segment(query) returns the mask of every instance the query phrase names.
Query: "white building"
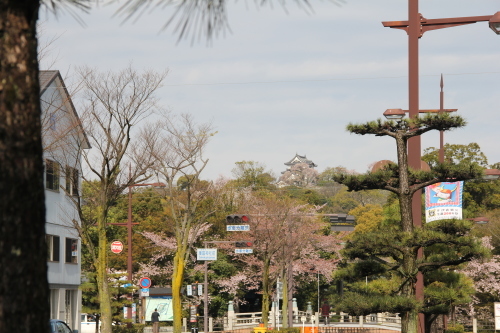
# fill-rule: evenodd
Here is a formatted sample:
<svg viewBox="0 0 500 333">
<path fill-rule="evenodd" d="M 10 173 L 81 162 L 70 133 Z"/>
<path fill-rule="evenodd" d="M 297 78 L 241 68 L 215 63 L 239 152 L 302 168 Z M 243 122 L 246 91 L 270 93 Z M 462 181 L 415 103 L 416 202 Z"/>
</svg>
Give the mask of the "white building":
<svg viewBox="0 0 500 333">
<path fill-rule="evenodd" d="M 45 167 L 44 180 L 46 207 L 46 237 L 48 249 L 48 278 L 50 289 L 50 314 L 52 319 L 60 319 L 66 321 L 72 329 L 80 329 L 81 292 L 79 288 L 81 280 L 81 244 L 76 227 L 79 223 L 79 219 L 75 204 L 78 200 L 81 186 L 81 150 L 91 148 L 86 137 L 75 109 L 59 71 L 41 71 L 39 76 L 40 80 L 42 116 L 42 135 L 44 150 L 44 163 Z"/>
</svg>

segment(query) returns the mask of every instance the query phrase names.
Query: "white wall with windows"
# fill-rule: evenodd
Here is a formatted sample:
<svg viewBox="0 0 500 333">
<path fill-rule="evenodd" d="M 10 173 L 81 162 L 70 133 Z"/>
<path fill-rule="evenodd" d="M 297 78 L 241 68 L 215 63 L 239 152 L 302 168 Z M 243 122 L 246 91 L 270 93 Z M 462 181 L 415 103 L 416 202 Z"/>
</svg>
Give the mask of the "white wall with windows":
<svg viewBox="0 0 500 333">
<path fill-rule="evenodd" d="M 81 292 L 79 288 L 81 281 L 81 243 L 77 229 L 79 218 L 75 204 L 79 195 L 81 186 L 80 176 L 81 168 L 80 162 L 81 150 L 89 147 L 79 121 L 70 96 L 58 71 L 40 71 L 42 117 L 45 171 L 44 176 L 46 215 L 46 241 L 48 249 L 48 278 L 50 289 L 50 308 L 51 318 L 66 321 L 71 328 L 80 330 Z"/>
</svg>

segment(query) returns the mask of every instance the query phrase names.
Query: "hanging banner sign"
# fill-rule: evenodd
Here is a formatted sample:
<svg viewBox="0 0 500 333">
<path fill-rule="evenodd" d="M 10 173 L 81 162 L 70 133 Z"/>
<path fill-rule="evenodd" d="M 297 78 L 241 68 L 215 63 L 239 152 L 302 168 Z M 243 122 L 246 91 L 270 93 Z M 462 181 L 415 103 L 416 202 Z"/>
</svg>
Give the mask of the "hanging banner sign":
<svg viewBox="0 0 500 333">
<path fill-rule="evenodd" d="M 434 184 L 426 187 L 425 190 L 425 208 L 426 222 L 430 222 L 445 219 L 462 219 L 462 205 L 463 181 L 457 182 L 443 182 Z"/>
</svg>

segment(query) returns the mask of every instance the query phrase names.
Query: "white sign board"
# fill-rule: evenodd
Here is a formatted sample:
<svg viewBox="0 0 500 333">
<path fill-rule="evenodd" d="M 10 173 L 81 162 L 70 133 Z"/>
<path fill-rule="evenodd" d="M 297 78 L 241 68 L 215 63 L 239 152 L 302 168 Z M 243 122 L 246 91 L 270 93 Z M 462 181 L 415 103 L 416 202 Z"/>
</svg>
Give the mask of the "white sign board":
<svg viewBox="0 0 500 333">
<path fill-rule="evenodd" d="M 198 296 L 203 296 L 203 284 L 199 283 L 197 287 L 198 287 Z"/>
<path fill-rule="evenodd" d="M 499 330 L 500 328 L 500 302 L 494 302 L 494 308 L 495 326 L 495 330 Z"/>
<path fill-rule="evenodd" d="M 250 231 L 250 225 L 227 225 L 226 227 L 226 231 Z"/>
<path fill-rule="evenodd" d="M 197 260 L 200 261 L 213 260 L 217 260 L 217 249 L 215 248 L 212 248 L 208 249 L 197 249 Z"/>
<path fill-rule="evenodd" d="M 249 248 L 245 248 L 241 249 L 235 249 L 235 253 L 240 254 L 249 254 L 253 253 L 253 249 Z"/>
<path fill-rule="evenodd" d="M 140 295 L 141 297 L 145 297 L 149 296 L 149 288 L 143 288 L 141 289 L 140 290 Z"/>
</svg>

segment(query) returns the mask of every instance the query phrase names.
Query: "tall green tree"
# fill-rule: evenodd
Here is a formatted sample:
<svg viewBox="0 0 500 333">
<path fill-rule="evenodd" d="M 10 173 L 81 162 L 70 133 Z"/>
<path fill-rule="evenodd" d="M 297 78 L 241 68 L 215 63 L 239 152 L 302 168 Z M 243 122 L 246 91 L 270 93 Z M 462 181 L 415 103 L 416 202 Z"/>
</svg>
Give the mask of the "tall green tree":
<svg viewBox="0 0 500 333">
<path fill-rule="evenodd" d="M 352 258 L 373 258 L 374 253 L 379 258 L 386 256 L 392 257 L 395 263 L 384 262 L 402 275 L 402 281 L 398 291 L 414 305 L 402 302 L 406 305 L 397 312 L 402 312 L 402 333 L 416 333 L 418 324 L 417 316 L 419 310 L 418 301 L 416 297 L 416 287 L 417 275 L 429 267 L 452 265 L 469 260 L 480 252 L 473 241 L 464 249 L 470 250 L 459 258 L 442 258 L 439 264 L 424 262 L 420 259 L 418 253 L 421 248 L 436 243 L 443 242 L 460 245 L 459 238 L 453 236 L 415 228 L 412 215 L 412 201 L 414 194 L 431 184 L 451 179 L 460 180 L 476 178 L 482 175 L 482 170 L 476 164 L 464 163 L 456 164 L 449 162 L 437 165 L 429 171 L 413 170 L 408 166 L 408 140 L 432 130 L 439 130 L 444 131 L 465 126 L 466 122 L 462 117 L 445 114 L 438 114 L 402 120 L 398 122 L 377 120 L 363 124 L 349 124 L 346 129 L 353 133 L 363 135 L 367 134 L 392 137 L 396 142 L 398 164 L 390 164 L 380 170 L 361 175 L 342 174 L 334 176 L 334 180 L 347 186 L 349 190 L 384 189 L 396 194 L 398 198 L 401 216 L 398 229 L 393 231 L 391 239 L 387 239 L 386 234 L 373 234 L 373 239 L 367 242 L 366 234 L 360 237 L 363 241 L 353 241 L 352 245 L 347 247 L 348 254 Z M 456 232 L 464 232 L 463 222 L 449 225 L 448 228 L 457 228 Z M 447 230 L 445 223 L 441 229 Z"/>
<path fill-rule="evenodd" d="M 481 166 L 486 168 L 488 165 L 488 161 L 486 156 L 481 150 L 478 144 L 473 142 L 467 145 L 457 144 L 452 144 L 446 143 L 444 146 L 444 157 L 445 161 L 456 163 L 465 162 L 471 163 L 475 163 Z M 438 165 L 439 161 L 439 148 L 431 147 L 425 149 L 422 158 L 422 160 L 428 163 L 432 167 Z"/>
<path fill-rule="evenodd" d="M 275 177 L 273 176 L 271 171 L 266 171 L 265 165 L 255 161 L 239 161 L 235 162 L 235 166 L 232 170 L 232 173 L 235 178 L 234 185 L 239 188 L 244 188 L 248 187 L 254 190 L 258 190 L 273 189 L 274 187 Z"/>
<path fill-rule="evenodd" d="M 367 232 L 371 230 L 375 229 L 382 223 L 383 219 L 383 208 L 380 206 L 370 204 L 365 206 L 359 206 L 349 212 L 349 214 L 355 216 L 356 225 L 353 233 L 360 233 Z"/>
</svg>

